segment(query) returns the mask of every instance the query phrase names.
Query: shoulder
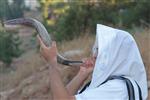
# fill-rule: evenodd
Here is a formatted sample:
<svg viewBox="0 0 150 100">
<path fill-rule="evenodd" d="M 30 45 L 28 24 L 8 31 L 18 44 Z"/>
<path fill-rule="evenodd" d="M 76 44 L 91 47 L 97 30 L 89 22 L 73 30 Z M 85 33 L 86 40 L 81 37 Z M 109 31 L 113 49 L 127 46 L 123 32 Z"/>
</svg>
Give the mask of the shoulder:
<svg viewBox="0 0 150 100">
<path fill-rule="evenodd" d="M 99 99 L 105 100 L 103 99 L 108 100 L 114 100 L 112 99 L 117 100 L 127 100 L 127 91 L 126 86 L 124 82 L 120 80 L 111 80 L 102 85 L 96 88 L 88 89 L 86 90 L 82 93 L 75 96 L 76 100 L 101 100 Z"/>
</svg>

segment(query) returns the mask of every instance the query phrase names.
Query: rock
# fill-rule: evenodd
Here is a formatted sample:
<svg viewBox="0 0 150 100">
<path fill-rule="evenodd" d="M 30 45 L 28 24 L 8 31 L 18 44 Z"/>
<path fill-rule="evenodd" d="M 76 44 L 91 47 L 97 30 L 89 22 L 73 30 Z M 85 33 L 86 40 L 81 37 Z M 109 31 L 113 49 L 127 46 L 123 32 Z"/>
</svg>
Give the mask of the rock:
<svg viewBox="0 0 150 100">
<path fill-rule="evenodd" d="M 11 90 L 3 92 L 0 93 L 0 100 L 8 100 L 8 98 L 14 91 L 15 93 L 15 89 L 11 89 Z"/>
<path fill-rule="evenodd" d="M 72 57 L 76 55 L 80 55 L 84 53 L 84 51 L 79 49 L 75 50 L 73 50 L 67 51 L 62 54 L 64 57 Z"/>
</svg>

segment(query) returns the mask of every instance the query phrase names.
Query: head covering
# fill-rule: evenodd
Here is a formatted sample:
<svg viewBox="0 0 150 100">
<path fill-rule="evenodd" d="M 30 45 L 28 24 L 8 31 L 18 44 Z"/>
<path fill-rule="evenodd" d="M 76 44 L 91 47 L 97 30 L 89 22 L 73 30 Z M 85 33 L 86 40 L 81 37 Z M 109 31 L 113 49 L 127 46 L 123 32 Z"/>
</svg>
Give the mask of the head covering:
<svg viewBox="0 0 150 100">
<path fill-rule="evenodd" d="M 98 48 L 98 53 L 96 62 L 92 77 L 91 83 L 89 87 L 90 88 L 95 88 L 105 81 L 109 76 L 114 75 L 123 75 L 127 76 L 136 81 L 139 85 L 142 91 L 142 94 L 143 100 L 146 100 L 148 93 L 147 87 L 146 74 L 143 62 L 141 58 L 141 56 L 135 41 L 131 35 L 127 32 L 99 24 L 97 24 L 96 42 L 93 48 L 93 52 L 97 52 L 95 51 L 96 49 L 94 48 Z"/>
</svg>

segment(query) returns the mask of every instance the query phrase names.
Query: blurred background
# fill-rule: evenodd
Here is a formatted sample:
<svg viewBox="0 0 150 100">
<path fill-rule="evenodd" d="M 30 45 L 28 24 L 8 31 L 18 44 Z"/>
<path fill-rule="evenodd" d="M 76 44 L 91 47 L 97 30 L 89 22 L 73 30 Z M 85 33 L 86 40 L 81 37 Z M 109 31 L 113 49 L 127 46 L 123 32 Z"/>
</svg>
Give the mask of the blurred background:
<svg viewBox="0 0 150 100">
<path fill-rule="evenodd" d="M 71 59 L 79 60 L 90 55 L 92 46 L 95 40 L 96 24 L 102 24 L 125 30 L 131 33 L 134 37 L 139 47 L 147 73 L 148 78 L 146 79 L 150 80 L 150 0 L 0 0 L 0 100 L 51 100 L 51 95 L 50 91 L 49 82 L 48 74 L 48 68 L 45 62 L 39 53 L 39 46 L 36 37 L 36 30 L 29 27 L 22 27 L 12 31 L 7 31 L 4 27 L 3 22 L 10 19 L 25 17 L 26 18 L 34 18 L 38 20 L 43 23 L 46 28 L 51 35 L 53 40 L 57 41 L 58 51 L 64 56 Z M 67 66 L 59 65 L 62 73 L 62 79 L 66 85 L 76 74 L 79 68 L 71 68 Z"/>
</svg>

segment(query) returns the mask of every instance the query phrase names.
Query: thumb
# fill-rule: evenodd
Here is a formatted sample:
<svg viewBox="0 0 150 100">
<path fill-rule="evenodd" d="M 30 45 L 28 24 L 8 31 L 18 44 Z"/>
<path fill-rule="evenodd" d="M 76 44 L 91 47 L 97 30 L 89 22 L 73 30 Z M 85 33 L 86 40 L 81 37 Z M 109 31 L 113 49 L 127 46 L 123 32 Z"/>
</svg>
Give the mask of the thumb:
<svg viewBox="0 0 150 100">
<path fill-rule="evenodd" d="M 46 47 L 41 38 L 38 34 L 37 37 L 41 47 L 44 48 Z"/>
<path fill-rule="evenodd" d="M 56 42 L 54 40 L 52 43 L 52 46 L 56 47 Z"/>
</svg>

